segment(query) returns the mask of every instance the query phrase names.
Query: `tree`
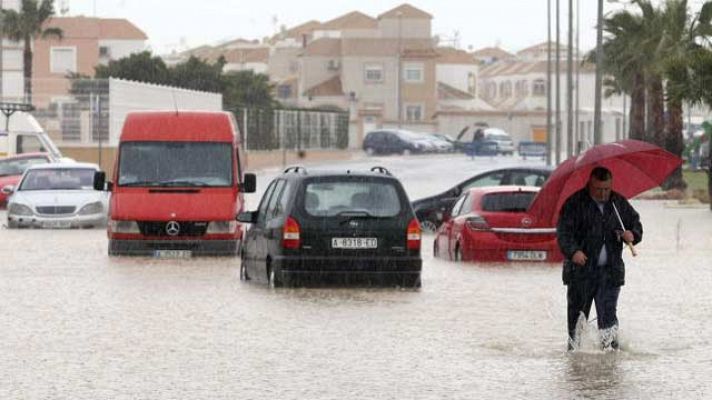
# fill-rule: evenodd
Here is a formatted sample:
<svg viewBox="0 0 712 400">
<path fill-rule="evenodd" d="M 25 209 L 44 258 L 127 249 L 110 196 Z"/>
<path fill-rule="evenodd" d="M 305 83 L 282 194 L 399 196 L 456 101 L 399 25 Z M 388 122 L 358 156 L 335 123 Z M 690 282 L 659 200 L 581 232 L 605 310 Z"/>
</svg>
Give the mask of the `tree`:
<svg viewBox="0 0 712 400">
<path fill-rule="evenodd" d="M 221 75 L 224 66 L 226 62 L 224 57 L 220 57 L 216 63 L 212 64 L 192 56 L 187 61 L 179 64 L 170 70 L 170 80 L 173 85 L 188 89 L 212 92 L 222 92 L 224 87 Z"/>
<path fill-rule="evenodd" d="M 24 41 L 23 57 L 26 100 L 28 103 L 32 103 L 32 81 L 33 71 L 32 69 L 33 57 L 32 45 L 34 40 L 39 37 L 44 38 L 55 37 L 61 40 L 63 36 L 63 32 L 60 28 L 45 27 L 45 23 L 54 15 L 54 0 L 42 0 L 39 4 L 37 0 L 22 0 L 20 11 L 10 10 L 1 10 L 3 19 L 2 30 L 2 34 L 15 41 Z"/>
<path fill-rule="evenodd" d="M 169 69 L 161 58 L 157 56 L 152 56 L 148 50 L 143 52 L 131 54 L 130 56 L 115 60 L 110 61 L 107 65 L 99 65 L 95 67 L 95 78 L 100 79 L 116 78 L 156 84 L 172 84 Z"/>
<path fill-rule="evenodd" d="M 223 75 L 223 104 L 226 109 L 233 109 L 242 107 L 257 108 L 273 108 L 278 104 L 273 98 L 273 86 L 269 81 L 269 77 L 264 74 L 256 74 L 252 71 L 243 71 L 229 72 Z"/>
<path fill-rule="evenodd" d="M 684 149 L 683 126 L 683 103 L 700 104 L 706 96 L 703 92 L 712 90 L 709 86 L 709 72 L 712 68 L 712 57 L 707 47 L 710 43 L 708 38 L 712 32 L 712 2 L 705 2 L 696 16 L 689 15 L 687 0 L 667 0 L 661 12 L 664 27 L 659 45 L 662 55 L 660 68 L 666 80 L 666 94 L 667 110 L 666 133 L 662 146 L 674 154 L 681 155 Z M 682 189 L 687 186 L 682 177 L 682 172 L 679 167 L 665 183 L 664 187 Z"/>
</svg>

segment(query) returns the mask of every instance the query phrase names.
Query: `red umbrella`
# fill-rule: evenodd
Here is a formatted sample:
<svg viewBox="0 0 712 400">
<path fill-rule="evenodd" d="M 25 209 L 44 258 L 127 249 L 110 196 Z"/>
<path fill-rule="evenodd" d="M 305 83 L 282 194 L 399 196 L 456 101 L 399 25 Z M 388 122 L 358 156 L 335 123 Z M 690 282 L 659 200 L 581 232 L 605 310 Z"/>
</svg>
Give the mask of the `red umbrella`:
<svg viewBox="0 0 712 400">
<path fill-rule="evenodd" d="M 529 207 L 529 213 L 536 226 L 556 226 L 560 209 L 568 197 L 585 186 L 594 167 L 603 166 L 610 170 L 613 176 L 613 190 L 628 198 L 660 185 L 672 172 L 682 164 L 682 160 L 673 154 L 657 146 L 646 142 L 634 140 L 624 140 L 622 141 L 595 146 L 561 163 L 553 172 Z"/>
</svg>

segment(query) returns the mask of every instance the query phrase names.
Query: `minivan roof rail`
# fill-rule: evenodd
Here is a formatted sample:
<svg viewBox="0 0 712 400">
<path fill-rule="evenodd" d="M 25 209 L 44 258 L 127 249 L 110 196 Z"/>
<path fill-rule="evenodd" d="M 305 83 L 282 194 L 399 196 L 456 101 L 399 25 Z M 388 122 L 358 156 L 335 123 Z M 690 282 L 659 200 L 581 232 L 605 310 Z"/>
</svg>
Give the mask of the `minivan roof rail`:
<svg viewBox="0 0 712 400">
<path fill-rule="evenodd" d="M 289 166 L 291 167 L 287 167 L 283 172 L 283 173 L 287 173 L 292 172 L 297 173 L 302 172 L 300 173 L 306 174 L 307 172 L 305 168 L 306 167 L 300 166 Z"/>
<path fill-rule="evenodd" d="M 381 173 L 389 176 L 393 175 L 385 168 L 386 167 L 381 166 L 375 166 L 371 168 L 370 171 L 375 172 Z"/>
</svg>

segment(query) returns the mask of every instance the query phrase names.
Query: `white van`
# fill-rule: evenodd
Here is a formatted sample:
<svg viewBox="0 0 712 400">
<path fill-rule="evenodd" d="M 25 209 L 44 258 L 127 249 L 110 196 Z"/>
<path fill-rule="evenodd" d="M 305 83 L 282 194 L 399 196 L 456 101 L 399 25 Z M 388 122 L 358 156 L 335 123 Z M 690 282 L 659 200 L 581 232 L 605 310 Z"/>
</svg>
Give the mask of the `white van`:
<svg viewBox="0 0 712 400">
<path fill-rule="evenodd" d="M 8 118 L 4 113 L 0 113 L 0 157 L 33 152 L 44 152 L 49 153 L 53 158 L 60 159 L 62 156 L 59 150 L 34 117 L 30 114 L 23 111 L 16 111 L 10 115 L 8 124 Z"/>
</svg>

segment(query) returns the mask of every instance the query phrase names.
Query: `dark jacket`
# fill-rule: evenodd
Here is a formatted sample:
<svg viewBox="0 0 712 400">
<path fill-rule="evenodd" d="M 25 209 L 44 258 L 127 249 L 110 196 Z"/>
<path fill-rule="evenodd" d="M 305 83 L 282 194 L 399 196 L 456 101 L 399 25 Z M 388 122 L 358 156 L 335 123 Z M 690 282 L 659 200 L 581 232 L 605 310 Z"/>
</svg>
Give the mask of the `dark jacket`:
<svg viewBox="0 0 712 400">
<path fill-rule="evenodd" d="M 613 191 L 609 200 L 605 205 L 602 214 L 586 187 L 570 196 L 564 204 L 561 210 L 557 227 L 557 237 L 559 246 L 565 258 L 563 268 L 562 281 L 567 285 L 575 280 L 590 279 L 600 273 L 608 273 L 612 283 L 617 286 L 623 285 L 625 281 L 625 266 L 622 259 L 623 241 L 618 238 L 617 232 L 622 230 L 611 203 L 615 203 L 626 229 L 633 232 L 635 245 L 641 241 L 643 231 L 638 214 L 624 197 Z M 577 250 L 581 250 L 587 257 L 587 262 L 585 266 L 577 266 L 570 260 Z M 607 253 L 607 266 L 597 267 L 599 253 L 605 244 Z"/>
</svg>

